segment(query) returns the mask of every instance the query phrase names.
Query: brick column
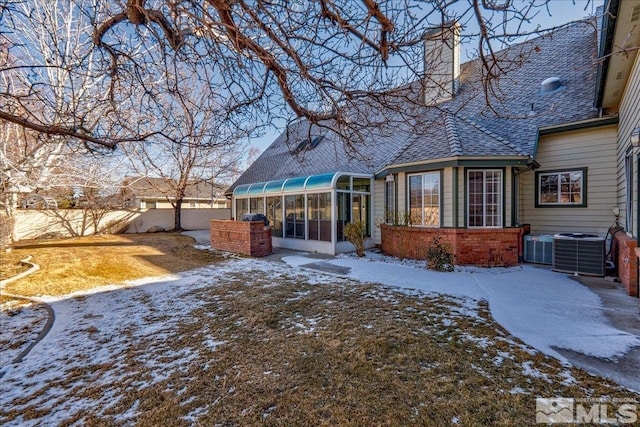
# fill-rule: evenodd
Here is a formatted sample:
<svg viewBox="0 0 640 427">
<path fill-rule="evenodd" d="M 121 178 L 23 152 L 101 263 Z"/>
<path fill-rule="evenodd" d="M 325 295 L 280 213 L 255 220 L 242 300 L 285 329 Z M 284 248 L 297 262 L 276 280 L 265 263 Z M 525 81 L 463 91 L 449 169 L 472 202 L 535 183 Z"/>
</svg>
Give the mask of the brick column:
<svg viewBox="0 0 640 427">
<path fill-rule="evenodd" d="M 272 253 L 271 228 L 265 226 L 263 222 L 259 221 L 255 222 L 243 221 L 219 220 L 210 220 L 211 246 L 215 249 L 257 257 L 261 257 L 266 256 Z"/>
<path fill-rule="evenodd" d="M 618 276 L 628 295 L 633 296 L 637 296 L 636 284 L 637 278 L 637 259 L 635 249 L 637 246 L 637 241 L 623 232 L 619 232 L 614 235 L 612 243 L 613 246 L 612 251 L 613 257 L 616 261 Z"/>
</svg>

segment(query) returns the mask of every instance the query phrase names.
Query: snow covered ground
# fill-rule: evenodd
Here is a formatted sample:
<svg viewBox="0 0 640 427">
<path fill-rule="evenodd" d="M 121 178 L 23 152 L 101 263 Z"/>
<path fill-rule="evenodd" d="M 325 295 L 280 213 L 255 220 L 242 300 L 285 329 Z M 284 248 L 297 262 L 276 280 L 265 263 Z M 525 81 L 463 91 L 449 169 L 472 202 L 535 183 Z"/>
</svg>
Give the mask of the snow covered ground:
<svg viewBox="0 0 640 427">
<path fill-rule="evenodd" d="M 631 348 L 640 346 L 640 337 L 620 330 L 610 325 L 599 297 L 588 288 L 567 276 L 542 268 L 527 266 L 488 269 L 467 267 L 458 267 L 454 273 L 435 272 L 424 268 L 424 263 L 397 260 L 368 251 L 366 258 L 358 258 L 347 254 L 321 262 L 350 269 L 347 277 L 397 287 L 487 300 L 494 319 L 515 336 L 537 349 L 564 362 L 568 360 L 556 349 L 567 349 L 590 356 L 615 360 L 628 352 Z M 282 258 L 289 264 L 299 266 L 319 263 L 316 259 L 301 254 Z"/>
<path fill-rule="evenodd" d="M 69 413 L 81 415 L 83 406 L 109 411 L 119 404 L 120 387 L 146 388 L 171 374 L 187 369 L 198 349 L 185 346 L 179 351 L 172 350 L 168 343 L 176 339 L 177 324 L 191 321 L 188 315 L 206 303 L 198 292 L 206 289 L 231 276 L 260 271 L 277 281 L 278 277 L 294 274 L 311 284 L 335 283 L 335 275 L 298 267 L 314 263 L 340 267 L 352 279 L 406 289 L 407 293 L 431 292 L 461 297 L 465 300 L 487 300 L 492 316 L 512 334 L 540 351 L 566 362 L 565 357 L 556 349 L 568 349 L 588 355 L 614 360 L 640 344 L 640 337 L 614 328 L 607 321 L 601 301 L 586 287 L 564 275 L 529 266 L 501 269 L 458 268 L 455 273 L 440 273 L 427 270 L 421 263 L 401 262 L 369 252 L 367 258 L 361 259 L 348 255 L 324 260 L 302 254 L 287 256 L 281 259 L 290 266 L 261 260 L 232 258 L 214 268 L 204 268 L 181 274 L 114 285 L 79 294 L 43 298 L 55 310 L 56 320 L 50 332 L 20 364 L 10 363 L 16 351 L 4 353 L 0 364 L 0 395 L 3 402 L 16 401 L 28 396 L 37 396 L 11 410 L 27 413 L 19 419 L 21 425 L 38 425 L 44 413 L 49 424 L 68 422 Z M 148 375 L 143 378 L 129 376 L 125 368 L 132 358 L 147 368 Z M 87 399 L 79 391 L 86 382 L 100 385 L 101 394 Z M 37 313 L 29 312 L 23 321 L 15 321 L 16 328 L 23 328 L 27 324 L 39 324 Z M 13 320 L 3 317 L 0 334 L 12 334 Z M 136 415 L 135 404 L 129 411 L 118 416 L 120 422 Z M 221 343 L 212 332 L 208 341 L 212 351 Z M 69 382 L 69 372 L 79 377 L 79 382 Z M 198 334 L 207 334 L 198 325 L 193 325 Z M 470 313 L 477 309 L 475 303 L 469 306 Z M 162 354 L 162 363 L 158 363 L 158 354 Z M 78 398 L 68 398 L 77 391 Z M 32 413 L 34 407 L 40 407 L 39 412 Z"/>
</svg>

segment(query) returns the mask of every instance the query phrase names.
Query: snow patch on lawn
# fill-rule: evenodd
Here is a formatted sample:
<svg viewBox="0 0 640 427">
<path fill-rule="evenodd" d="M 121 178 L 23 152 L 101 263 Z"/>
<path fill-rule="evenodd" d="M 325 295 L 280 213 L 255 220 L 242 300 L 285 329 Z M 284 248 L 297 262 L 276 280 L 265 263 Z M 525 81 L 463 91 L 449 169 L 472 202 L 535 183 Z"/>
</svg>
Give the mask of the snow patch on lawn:
<svg viewBox="0 0 640 427">
<path fill-rule="evenodd" d="M 179 351 L 171 350 L 169 343 L 179 322 L 186 322 L 185 315 L 203 304 L 195 290 L 217 285 L 216 278 L 233 273 L 241 273 L 255 266 L 252 260 L 237 260 L 228 262 L 223 269 L 200 269 L 178 275 L 142 279 L 62 296 L 43 296 L 55 312 L 56 319 L 50 332 L 31 352 L 22 363 L 10 365 L 11 360 L 1 358 L 5 375 L 0 384 L 0 394 L 5 402 L 19 402 L 20 396 L 36 396 L 35 399 L 22 402 L 11 408 L 26 413 L 33 410 L 50 411 L 46 418 L 48 424 L 64 423 L 71 414 L 81 414 L 85 410 L 104 414 L 121 401 L 119 386 L 124 383 L 141 390 L 167 378 L 174 372 L 185 372 L 197 354 L 197 349 L 185 348 Z M 70 380 L 76 385 L 86 381 L 103 386 L 105 391 L 94 399 L 77 396 L 65 384 Z M 130 378 L 125 369 L 131 358 L 145 366 L 146 375 L 141 378 Z M 125 421 L 138 415 L 137 403 L 116 418 Z M 211 350 L 224 343 L 211 337 L 201 344 Z M 39 425 L 43 420 L 20 418 L 15 425 Z M 12 328 L 19 327 L 17 322 Z"/>
<path fill-rule="evenodd" d="M 13 421 L 12 425 L 41 425 L 45 416 L 47 424 L 66 423 L 73 414 L 81 417 L 74 422 L 81 426 L 84 412 L 106 414 L 121 402 L 120 387 L 149 387 L 175 372 L 186 373 L 199 349 L 214 350 L 224 343 L 205 330 L 201 343 L 173 352 L 169 344 L 179 325 L 190 321 L 188 314 L 206 304 L 198 291 L 216 286 L 230 280 L 245 280 L 248 286 L 274 286 L 280 277 L 299 277 L 307 283 L 332 284 L 337 281 L 335 275 L 299 268 L 317 260 L 303 256 L 282 258 L 293 266 L 246 258 L 231 258 L 214 266 L 176 275 L 138 280 L 59 297 L 45 297 L 55 312 L 56 320 L 50 332 L 19 365 L 2 358 L 0 370 L 6 374 L 0 382 L 0 394 L 5 402 L 11 402 L 11 409 L 25 413 L 36 411 L 46 414 L 30 419 L 23 417 Z M 435 318 L 456 332 L 457 320 L 462 317 L 479 319 L 479 302 L 487 300 L 493 317 L 513 335 L 536 348 L 561 360 L 566 360 L 553 348 L 566 348 L 590 355 L 613 358 L 640 344 L 639 338 L 611 327 L 607 322 L 599 298 L 585 287 L 561 274 L 530 267 L 507 269 L 459 269 L 453 273 L 439 273 L 426 270 L 423 263 L 412 263 L 343 257 L 323 262 L 349 268 L 348 277 L 401 289 L 404 293 L 418 297 L 436 296 L 451 303 L 450 316 L 423 314 L 429 318 Z M 300 317 L 292 320 L 300 333 L 312 333 L 322 326 L 322 318 Z M 129 407 L 119 411 L 117 421 L 127 421 L 139 415 L 139 402 L 132 402 Z M 90 399 L 81 395 L 85 383 L 102 386 L 103 393 Z M 394 296 L 382 288 L 368 293 L 367 297 L 393 302 Z M 147 375 L 136 377 L 126 369 L 133 358 Z M 524 363 L 522 372 L 533 377 L 545 377 L 543 373 Z M 207 408 L 198 408 L 184 419 L 194 423 Z M 467 335 L 457 335 L 482 346 L 491 344 Z M 506 353 L 493 361 L 498 364 L 511 357 Z M 564 378 L 567 383 L 575 381 L 569 372 Z M 302 292 L 292 298 L 304 298 Z M 207 315 L 216 316 L 214 309 Z"/>
<path fill-rule="evenodd" d="M 14 360 L 21 352 L 25 350 L 30 343 L 35 340 L 47 322 L 48 314 L 44 306 L 33 302 L 29 302 L 14 300 L 0 304 L 0 360 L 4 363 Z"/>
<path fill-rule="evenodd" d="M 410 292 L 418 291 L 449 295 L 487 301 L 493 318 L 513 335 L 540 351 L 568 364 L 568 360 L 555 349 L 566 349 L 601 358 L 614 359 L 623 355 L 632 348 L 640 345 L 640 337 L 622 331 L 610 325 L 604 313 L 604 308 L 598 296 L 586 287 L 566 275 L 545 269 L 528 266 L 501 268 L 456 267 L 456 271 L 449 273 L 438 272 L 426 269 L 423 261 L 401 260 L 368 251 L 366 257 L 358 258 L 352 255 L 341 255 L 325 262 L 349 269 L 348 278 L 406 289 Z M 281 259 L 293 266 L 302 266 L 311 262 L 310 258 L 299 255 Z M 477 316 L 477 311 L 465 306 L 468 315 Z"/>
</svg>

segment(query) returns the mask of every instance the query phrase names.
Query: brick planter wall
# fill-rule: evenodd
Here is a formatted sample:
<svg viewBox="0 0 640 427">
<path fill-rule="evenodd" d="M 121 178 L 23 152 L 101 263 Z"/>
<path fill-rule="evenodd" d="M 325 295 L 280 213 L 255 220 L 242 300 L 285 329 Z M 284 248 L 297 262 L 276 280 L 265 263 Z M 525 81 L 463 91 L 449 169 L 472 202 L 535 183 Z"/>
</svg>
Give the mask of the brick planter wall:
<svg viewBox="0 0 640 427">
<path fill-rule="evenodd" d="M 470 265 L 490 267 L 497 266 L 509 266 L 518 265 L 523 228 L 483 229 L 425 228 L 419 227 L 399 227 L 383 224 L 381 228 L 381 250 L 387 254 L 401 258 L 426 259 L 426 253 L 432 242 L 434 237 L 440 237 L 440 243 L 449 245 L 456 257 L 455 263 L 461 265 Z"/>
<path fill-rule="evenodd" d="M 210 220 L 211 247 L 215 249 L 257 257 L 261 257 L 266 256 L 272 253 L 271 228 L 265 226 L 263 222 L 236 221 L 226 220 Z"/>
<path fill-rule="evenodd" d="M 628 295 L 633 296 L 637 296 L 636 282 L 637 280 L 637 259 L 635 249 L 637 246 L 637 241 L 623 232 L 616 232 L 613 237 L 611 253 L 611 258 L 615 260 L 618 276 Z M 610 232 L 614 233 L 615 229 Z"/>
</svg>

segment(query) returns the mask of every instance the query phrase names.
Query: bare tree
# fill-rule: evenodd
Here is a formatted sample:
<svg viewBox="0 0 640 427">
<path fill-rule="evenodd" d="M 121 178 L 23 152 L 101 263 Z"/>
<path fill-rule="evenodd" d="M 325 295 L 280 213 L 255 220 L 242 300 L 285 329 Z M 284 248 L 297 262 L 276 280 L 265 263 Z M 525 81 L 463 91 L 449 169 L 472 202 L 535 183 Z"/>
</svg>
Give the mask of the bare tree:
<svg viewBox="0 0 640 427">
<path fill-rule="evenodd" d="M 349 112 L 362 106 L 386 109 L 402 115 L 411 113 L 397 106 L 420 100 L 414 91 L 401 90 L 417 80 L 427 82 L 421 49 L 426 28 L 442 27 L 454 19 L 462 24 L 462 40 L 475 40 L 481 61 L 487 101 L 500 95 L 492 83 L 526 59 L 526 54 L 509 58 L 497 55 L 497 47 L 511 42 L 514 38 L 540 34 L 549 28 L 527 29 L 524 24 L 545 10 L 551 0 L 485 0 L 377 1 L 369 0 L 336 2 L 327 0 L 278 2 L 233 0 L 167 0 L 65 1 L 88 31 L 78 35 L 86 49 L 79 50 L 77 63 L 49 61 L 47 57 L 21 59 L 31 45 L 23 40 L 25 23 L 45 27 L 45 22 L 32 17 L 31 11 L 53 2 L 28 0 L 20 3 L 3 3 L 0 16 L 2 43 L 22 61 L 15 66 L 0 63 L 0 75 L 29 84 L 25 90 L 13 85 L 5 86 L 0 93 L 0 119 L 44 134 L 82 141 L 91 146 L 112 147 L 122 142 L 163 137 L 170 131 L 163 123 L 140 120 L 153 110 L 161 108 L 167 86 L 154 84 L 168 78 L 159 72 L 158 63 L 167 69 L 188 69 L 200 76 L 201 89 L 231 123 L 304 117 L 312 123 L 328 125 L 342 132 L 348 141 L 358 143 L 353 132 L 388 121 L 393 114 L 372 117 L 369 123 L 349 121 Z M 82 85 L 68 86 L 72 108 L 64 108 L 64 115 L 54 114 L 61 106 L 50 101 L 53 91 L 48 81 L 31 81 L 24 77 L 51 68 L 70 75 L 87 77 L 94 88 L 91 97 L 80 91 Z"/>
<path fill-rule="evenodd" d="M 121 147 L 138 175 L 158 191 L 163 193 L 174 209 L 174 230 L 182 230 L 181 212 L 183 203 L 190 187 L 205 183 L 211 186 L 217 184 L 221 186 L 238 173 L 238 165 L 244 153 L 244 141 L 252 129 L 251 123 L 231 125 L 227 122 L 225 112 L 213 104 L 205 91 L 200 90 L 197 76 L 187 71 L 178 71 L 171 79 L 172 86 L 161 98 L 163 109 L 149 111 L 155 116 L 148 119 L 159 123 L 163 130 L 162 135 L 157 135 L 153 140 L 126 144 Z M 163 178 L 158 180 L 148 178 Z"/>
<path fill-rule="evenodd" d="M 35 7 L 26 1 L 2 4 L 1 14 L 2 24 L 0 34 L 0 84 L 3 113 L 19 116 L 38 125 L 33 128 L 24 126 L 17 121 L 0 119 L 0 179 L 5 210 L 11 217 L 17 193 L 24 192 L 53 191 L 51 189 L 82 185 L 86 179 L 86 170 L 93 162 L 86 156 L 91 152 L 83 145 L 69 144 L 69 139 L 60 134 L 43 132 L 37 127 L 74 127 L 89 135 L 92 129 L 100 126 L 104 116 L 109 114 L 104 84 L 106 80 L 98 71 L 99 58 L 90 37 L 92 26 L 79 18 L 77 8 L 67 1 L 49 1 Z M 92 185 L 106 181 L 97 179 Z"/>
<path fill-rule="evenodd" d="M 0 76 L 2 83 L 0 119 L 30 129 L 36 134 L 44 135 L 48 144 L 63 145 L 69 135 L 85 135 L 91 139 L 91 134 L 108 125 L 109 121 L 103 120 L 110 115 L 107 90 L 110 79 L 104 75 L 100 52 L 95 51 L 90 35 L 93 28 L 89 21 L 80 17 L 82 12 L 70 1 L 55 1 L 37 2 L 12 2 L 2 13 L 2 28 L 6 30 L 0 33 L 0 42 L 6 49 L 6 55 L 0 63 Z"/>
</svg>

